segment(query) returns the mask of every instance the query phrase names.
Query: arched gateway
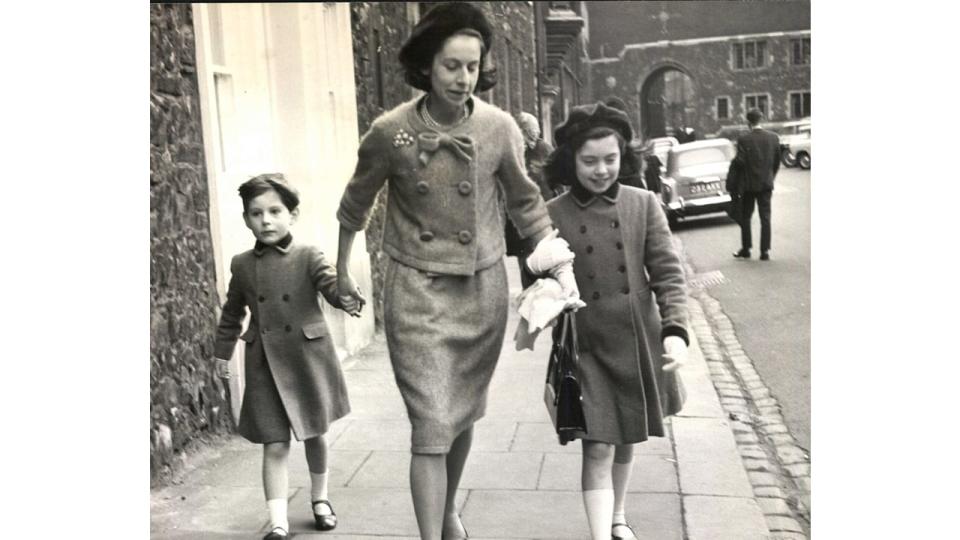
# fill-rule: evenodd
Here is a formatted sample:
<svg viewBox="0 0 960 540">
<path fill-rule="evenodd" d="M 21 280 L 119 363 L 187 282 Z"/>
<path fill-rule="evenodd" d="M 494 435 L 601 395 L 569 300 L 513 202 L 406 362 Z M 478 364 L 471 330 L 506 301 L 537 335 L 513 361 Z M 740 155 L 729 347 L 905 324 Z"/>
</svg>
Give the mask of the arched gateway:
<svg viewBox="0 0 960 540">
<path fill-rule="evenodd" d="M 643 76 L 638 81 L 641 133 L 644 139 L 655 137 L 676 136 L 685 127 L 697 129 L 697 93 L 695 81 L 683 66 L 675 62 L 664 62 L 654 66 Z"/>
</svg>

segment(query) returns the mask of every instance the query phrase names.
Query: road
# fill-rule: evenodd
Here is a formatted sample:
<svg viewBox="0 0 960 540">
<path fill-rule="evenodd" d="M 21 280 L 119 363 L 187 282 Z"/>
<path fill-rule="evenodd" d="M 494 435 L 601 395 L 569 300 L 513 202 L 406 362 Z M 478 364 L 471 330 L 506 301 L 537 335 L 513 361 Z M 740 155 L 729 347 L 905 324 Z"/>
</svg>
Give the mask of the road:
<svg viewBox="0 0 960 540">
<path fill-rule="evenodd" d="M 733 324 L 744 350 L 780 405 L 788 428 L 805 448 L 810 449 L 810 171 L 780 168 L 772 201 L 772 235 L 771 262 L 758 261 L 759 222 L 755 211 L 753 221 L 754 246 L 752 259 L 745 261 L 732 258 L 732 253 L 739 248 L 739 227 L 724 216 L 695 218 L 678 225 L 675 231 L 684 244 L 687 258 L 697 273 L 720 271 L 726 279 L 725 283 L 710 286 L 706 291 L 720 303 Z"/>
</svg>

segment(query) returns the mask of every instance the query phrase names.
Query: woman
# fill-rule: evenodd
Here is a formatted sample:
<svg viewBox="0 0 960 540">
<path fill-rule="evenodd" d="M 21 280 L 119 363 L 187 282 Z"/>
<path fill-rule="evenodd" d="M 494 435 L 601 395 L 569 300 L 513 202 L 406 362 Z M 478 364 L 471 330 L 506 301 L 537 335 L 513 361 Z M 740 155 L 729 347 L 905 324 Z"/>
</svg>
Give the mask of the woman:
<svg viewBox="0 0 960 540">
<path fill-rule="evenodd" d="M 574 275 L 587 306 L 577 311 L 577 334 L 580 351 L 579 370 L 587 432 L 578 434 L 583 450 L 581 478 L 584 504 L 594 540 L 636 538 L 625 518 L 625 497 L 632 467 L 633 445 L 654 436 L 665 437 L 664 418 L 680 411 L 685 397 L 675 370 L 685 359 L 688 340 L 685 282 L 681 261 L 675 250 L 665 216 L 654 193 L 624 185 L 621 160 L 633 135 L 625 113 L 599 103 L 572 109 L 566 122 L 555 130 L 556 149 L 545 170 L 550 180 L 571 186 L 571 190 L 547 203 L 552 220 L 575 254 Z"/>
<path fill-rule="evenodd" d="M 472 95 L 495 85 L 494 72 L 483 69 L 494 33 L 480 10 L 467 3 L 440 4 L 423 16 L 398 54 L 408 83 L 427 94 L 397 107 L 378 118 L 361 141 L 357 168 L 343 195 L 337 217 L 341 223 L 338 262 L 338 294 L 364 300 L 347 268 L 354 235 L 365 227 L 374 199 L 385 182 L 389 189 L 382 248 L 388 258 L 384 281 L 384 324 L 392 366 L 412 427 L 411 488 L 421 539 L 467 538 L 455 507 L 456 491 L 471 444 L 474 422 L 483 416 L 487 391 L 503 341 L 508 305 L 508 288 L 504 265 L 504 228 L 497 200 L 498 188 L 504 192 L 508 212 L 520 235 L 536 243 L 541 262 L 560 259 L 550 255 L 566 251 L 565 243 L 547 237 L 552 225 L 537 187 L 524 173 L 523 138 L 514 120 L 506 113 Z"/>
</svg>

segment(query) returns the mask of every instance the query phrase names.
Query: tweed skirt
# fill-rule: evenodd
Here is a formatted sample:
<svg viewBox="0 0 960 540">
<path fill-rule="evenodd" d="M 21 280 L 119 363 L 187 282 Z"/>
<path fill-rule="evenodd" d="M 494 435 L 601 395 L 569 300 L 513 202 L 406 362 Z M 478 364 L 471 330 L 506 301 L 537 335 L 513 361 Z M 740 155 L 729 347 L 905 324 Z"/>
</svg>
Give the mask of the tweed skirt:
<svg viewBox="0 0 960 540">
<path fill-rule="evenodd" d="M 406 406 L 412 429 L 412 452 L 422 454 L 446 454 L 456 437 L 484 415 L 489 384 L 499 357 L 504 338 L 508 311 L 508 284 L 503 260 L 468 277 L 429 273 L 405 265 L 389 258 L 384 279 L 384 314 L 385 334 L 396 382 Z"/>
</svg>

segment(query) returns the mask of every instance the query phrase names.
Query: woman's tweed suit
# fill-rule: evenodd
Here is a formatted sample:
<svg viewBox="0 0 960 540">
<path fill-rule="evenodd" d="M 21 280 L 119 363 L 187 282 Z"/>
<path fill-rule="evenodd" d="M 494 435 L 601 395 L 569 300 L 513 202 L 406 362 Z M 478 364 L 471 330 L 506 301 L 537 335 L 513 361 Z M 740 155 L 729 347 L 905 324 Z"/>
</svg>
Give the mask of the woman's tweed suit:
<svg viewBox="0 0 960 540">
<path fill-rule="evenodd" d="M 508 288 L 504 266 L 504 227 L 497 196 L 499 189 L 505 194 L 506 209 L 524 238 L 550 227 L 550 220 L 538 188 L 525 174 L 522 133 L 507 113 L 473 96 L 471 114 L 465 122 L 443 133 L 426 126 L 417 112 L 418 100 L 408 101 L 378 118 L 361 141 L 357 168 L 342 197 L 337 219 L 347 230 L 363 230 L 376 196 L 386 182 L 389 189 L 382 249 L 390 258 L 384 281 L 385 332 L 396 379 L 412 423 L 412 451 L 416 453 L 447 453 L 454 438 L 484 415 L 487 389 L 502 346 L 507 316 Z"/>
<path fill-rule="evenodd" d="M 662 337 L 676 335 L 688 340 L 686 328 L 688 316 L 683 268 L 674 247 L 666 219 L 654 193 L 616 183 L 604 194 L 596 197 L 576 183 L 571 190 L 548 203 L 549 212 L 562 237 L 567 240 L 575 254 L 574 271 L 581 297 L 588 305 L 577 312 L 577 327 L 580 352 L 579 378 L 582 386 L 584 410 L 588 432 L 578 438 L 615 444 L 638 443 L 652 436 L 664 436 L 663 418 L 681 410 L 685 395 L 677 373 L 664 372 Z"/>
<path fill-rule="evenodd" d="M 239 336 L 245 343 L 245 387 L 238 430 L 242 436 L 255 443 L 289 441 L 291 428 L 298 441 L 325 434 L 331 422 L 347 414 L 350 410 L 343 374 L 319 302 L 318 291 L 335 307 L 341 307 L 336 292 L 336 272 L 315 247 L 290 243 L 286 245 L 264 246 L 258 243 L 255 248 L 235 256 L 231 264 L 231 278 L 216 337 L 215 354 L 216 358 L 230 358 Z M 247 330 L 240 336 L 245 310 L 249 307 L 251 316 Z"/>
</svg>

